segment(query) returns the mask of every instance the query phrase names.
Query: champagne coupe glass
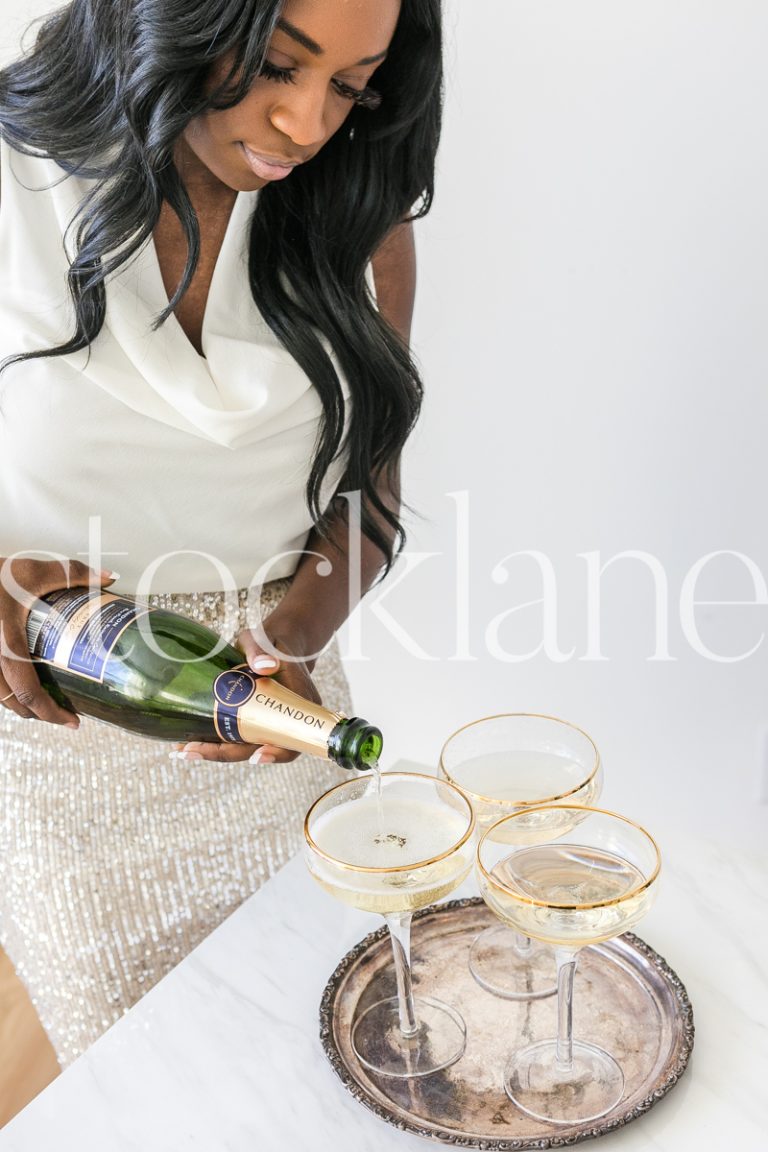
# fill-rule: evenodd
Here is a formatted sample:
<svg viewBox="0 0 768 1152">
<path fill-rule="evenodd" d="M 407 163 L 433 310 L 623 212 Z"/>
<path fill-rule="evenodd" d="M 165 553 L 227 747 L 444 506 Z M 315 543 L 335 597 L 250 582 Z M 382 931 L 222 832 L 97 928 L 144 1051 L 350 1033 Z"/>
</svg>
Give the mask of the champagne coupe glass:
<svg viewBox="0 0 768 1152">
<path fill-rule="evenodd" d="M 501 818 L 526 807 L 560 803 L 591 805 L 598 799 L 603 779 L 599 752 L 588 734 L 564 720 L 539 714 L 514 713 L 491 716 L 468 723 L 448 738 L 440 753 L 439 776 L 459 787 L 472 803 L 480 833 Z M 557 991 L 555 958 L 552 949 L 498 924 L 480 933 L 470 949 L 469 966 L 474 979 L 489 992 L 504 998 L 526 1000 L 551 996 Z"/>
<path fill-rule="evenodd" d="M 477 874 L 484 901 L 499 918 L 521 931 L 555 946 L 558 969 L 557 1039 L 535 1042 L 513 1053 L 506 1066 L 504 1084 L 507 1095 L 524 1114 L 560 1125 L 591 1121 L 611 1110 L 622 1097 L 625 1076 L 611 1054 L 589 1042 L 572 1039 L 573 980 L 579 948 L 611 939 L 634 926 L 647 911 L 655 898 L 660 868 L 660 853 L 654 840 L 643 828 L 622 816 L 596 808 L 573 806 L 545 806 L 518 811 L 493 825 L 482 838 L 477 852 Z"/>
<path fill-rule="evenodd" d="M 475 820 L 471 805 L 457 787 L 426 775 L 394 772 L 342 782 L 320 797 L 309 810 L 304 825 L 306 862 L 313 877 L 332 895 L 356 908 L 383 914 L 389 929 L 393 948 L 397 996 L 377 1002 L 360 1015 L 353 1028 L 352 1045 L 360 1061 L 373 1072 L 392 1077 L 421 1077 L 447 1067 L 460 1058 L 466 1044 L 466 1027 L 458 1011 L 433 998 L 413 996 L 410 957 L 410 929 L 412 912 L 442 898 L 456 888 L 469 873 L 475 856 Z"/>
</svg>

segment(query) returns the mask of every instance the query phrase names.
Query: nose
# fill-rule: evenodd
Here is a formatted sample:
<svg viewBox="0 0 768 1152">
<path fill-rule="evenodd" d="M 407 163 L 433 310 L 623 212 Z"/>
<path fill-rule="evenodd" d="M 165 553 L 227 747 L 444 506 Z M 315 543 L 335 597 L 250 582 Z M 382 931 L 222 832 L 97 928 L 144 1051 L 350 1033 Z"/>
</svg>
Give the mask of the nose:
<svg viewBox="0 0 768 1152">
<path fill-rule="evenodd" d="M 277 130 L 290 138 L 293 143 L 300 147 L 307 148 L 321 144 L 326 138 L 328 134 L 326 115 L 326 106 L 327 92 L 318 90 L 315 85 L 306 84 L 301 86 L 282 86 L 269 114 L 270 121 Z"/>
</svg>

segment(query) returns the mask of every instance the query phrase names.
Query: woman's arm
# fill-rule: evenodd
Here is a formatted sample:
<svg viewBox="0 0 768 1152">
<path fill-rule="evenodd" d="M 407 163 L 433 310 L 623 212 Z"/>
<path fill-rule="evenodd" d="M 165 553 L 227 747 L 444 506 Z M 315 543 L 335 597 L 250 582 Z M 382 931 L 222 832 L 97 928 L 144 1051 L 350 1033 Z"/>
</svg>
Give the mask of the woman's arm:
<svg viewBox="0 0 768 1152">
<path fill-rule="evenodd" d="M 416 259 L 413 226 L 412 222 L 405 222 L 395 227 L 384 240 L 372 260 L 378 307 L 382 315 L 398 333 L 406 345 L 410 345 L 410 338 L 416 286 Z"/>
<path fill-rule="evenodd" d="M 270 644 L 260 645 L 258 633 L 247 631 L 240 634 L 237 641 L 252 668 L 258 660 L 261 674 L 274 672 L 279 667 L 270 650 L 274 648 L 293 657 L 281 665 L 280 680 L 307 699 L 320 699 L 310 676 L 316 658 L 379 576 L 386 557 L 368 537 L 359 533 L 359 574 L 349 571 L 355 561 L 354 548 L 350 550 L 349 502 L 337 498 L 333 517 L 324 536 L 312 530 L 285 598 L 263 623 L 263 631 Z M 378 309 L 405 343 L 409 343 L 416 285 L 416 260 L 412 223 L 399 224 L 387 237 L 372 259 Z M 258 750 L 253 746 L 191 743 L 182 747 L 186 756 L 223 761 L 236 761 L 249 758 Z M 399 484 L 396 480 L 396 490 L 382 484 L 378 491 L 383 503 L 395 513 L 399 511 Z M 297 754 L 265 745 L 258 762 L 290 761 Z M 393 542 L 393 528 L 379 517 L 379 528 Z M 319 575 L 318 566 L 329 574 Z"/>
<path fill-rule="evenodd" d="M 313 656 L 322 650 L 375 581 L 385 563 L 385 557 L 367 536 L 360 536 L 360 571 L 355 583 L 350 586 L 349 526 L 349 502 L 338 499 L 336 513 L 325 538 L 314 530 L 308 538 L 304 555 L 294 575 L 291 588 L 281 604 L 269 617 L 270 630 L 281 628 L 300 640 L 302 652 L 308 656 L 310 665 L 314 664 Z M 405 342 L 409 345 L 416 286 L 416 258 L 412 222 L 396 226 L 373 256 L 372 264 L 379 311 Z M 396 479 L 396 491 L 382 485 L 377 489 L 382 502 L 397 515 L 399 511 L 400 496 L 399 483 Z M 391 544 L 394 538 L 393 529 L 381 517 L 377 517 L 378 526 Z M 317 570 L 323 557 L 333 565 L 328 575 L 320 576 Z"/>
<path fill-rule="evenodd" d="M 318 656 L 376 580 L 385 564 L 384 553 L 353 523 L 351 544 L 349 519 L 350 507 L 348 500 L 338 499 L 325 537 L 313 530 L 308 538 L 302 558 L 292 579 L 290 590 L 265 622 L 264 629 L 270 643 L 280 650 L 301 653 L 308 669 L 312 669 Z M 396 514 L 399 510 L 399 484 L 396 491 L 382 485 L 377 489 L 382 502 Z M 395 536 L 390 524 L 372 512 L 380 530 L 392 543 Z M 253 652 L 261 654 L 264 650 L 253 637 Z M 239 641 L 250 658 L 251 648 L 245 646 L 241 637 Z M 359 571 L 353 571 L 356 566 L 356 552 L 359 548 Z"/>
</svg>

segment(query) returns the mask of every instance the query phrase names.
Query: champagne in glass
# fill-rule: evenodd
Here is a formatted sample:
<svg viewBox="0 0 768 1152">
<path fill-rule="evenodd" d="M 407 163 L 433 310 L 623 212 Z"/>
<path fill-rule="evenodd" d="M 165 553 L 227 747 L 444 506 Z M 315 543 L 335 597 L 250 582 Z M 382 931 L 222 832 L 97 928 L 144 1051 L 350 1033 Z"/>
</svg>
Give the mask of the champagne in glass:
<svg viewBox="0 0 768 1152">
<path fill-rule="evenodd" d="M 514 713 L 488 717 L 463 726 L 447 740 L 440 754 L 439 775 L 459 787 L 472 803 L 480 832 L 502 817 L 526 807 L 559 803 L 594 804 L 601 791 L 602 771 L 599 753 L 592 739 L 580 729 L 560 719 L 536 714 Z M 536 999 L 556 993 L 556 968 L 553 950 L 500 924 L 479 934 L 470 951 L 469 964 L 471 973 L 481 986 L 495 995 L 511 999 Z"/>
<path fill-rule="evenodd" d="M 613 938 L 634 926 L 650 907 L 656 895 L 661 859 L 656 843 L 644 829 L 624 817 L 595 808 L 566 805 L 524 809 L 493 824 L 481 839 L 477 856 L 477 874 L 484 902 L 502 921 L 555 947 L 558 967 L 558 1038 L 540 1041 L 513 1053 L 505 1069 L 505 1092 L 521 1111 L 538 1119 L 565 1124 L 590 1122 L 610 1111 L 620 1102 L 625 1084 L 622 1069 L 612 1055 L 588 1041 L 572 1039 L 573 980 L 579 948 Z"/>
<path fill-rule="evenodd" d="M 383 914 L 390 931 L 394 955 L 397 996 L 375 1003 L 357 1018 L 352 1035 L 353 1048 L 361 1062 L 374 1072 L 391 1077 L 415 1077 L 428 1075 L 454 1063 L 463 1054 L 467 1031 L 461 1016 L 452 1008 L 432 998 L 413 996 L 410 962 L 410 927 L 413 910 L 425 907 L 453 891 L 470 872 L 474 856 L 474 816 L 470 804 L 458 789 L 433 777 L 406 773 L 383 773 L 378 783 L 370 777 L 343 782 L 319 798 L 309 811 L 305 820 L 305 858 L 312 876 L 332 895 L 355 908 Z"/>
</svg>

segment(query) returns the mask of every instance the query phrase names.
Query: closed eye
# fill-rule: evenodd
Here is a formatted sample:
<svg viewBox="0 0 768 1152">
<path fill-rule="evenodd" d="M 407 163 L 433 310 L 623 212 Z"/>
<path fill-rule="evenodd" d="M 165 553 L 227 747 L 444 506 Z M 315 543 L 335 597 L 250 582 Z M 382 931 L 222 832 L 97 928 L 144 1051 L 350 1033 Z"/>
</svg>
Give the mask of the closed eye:
<svg viewBox="0 0 768 1152">
<path fill-rule="evenodd" d="M 295 83 L 295 68 L 283 68 L 272 64 L 268 61 L 264 60 L 261 65 L 260 74 L 267 79 L 285 83 Z"/>
<path fill-rule="evenodd" d="M 361 89 L 357 89 L 339 80 L 333 80 L 332 82 L 337 92 L 343 97 L 351 100 L 360 106 L 372 111 L 379 108 L 383 99 L 382 95 L 372 88 L 368 87 Z"/>
<path fill-rule="evenodd" d="M 369 86 L 359 90 L 335 78 L 332 83 L 337 93 L 345 99 L 351 100 L 359 106 L 373 111 L 379 108 L 383 99 L 380 93 Z M 260 74 L 266 79 L 283 83 L 296 83 L 296 68 L 279 67 L 266 60 L 262 64 Z"/>
</svg>

